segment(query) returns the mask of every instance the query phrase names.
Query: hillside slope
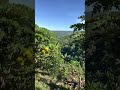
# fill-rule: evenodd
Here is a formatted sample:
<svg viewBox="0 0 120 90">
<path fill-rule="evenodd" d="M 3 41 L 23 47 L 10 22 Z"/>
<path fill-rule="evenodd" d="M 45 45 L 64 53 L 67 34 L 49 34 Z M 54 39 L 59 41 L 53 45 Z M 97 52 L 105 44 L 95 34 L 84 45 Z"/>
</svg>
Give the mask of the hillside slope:
<svg viewBox="0 0 120 90">
<path fill-rule="evenodd" d="M 57 37 L 63 37 L 69 35 L 70 35 L 74 32 L 72 31 L 52 31 L 56 33 Z"/>
</svg>

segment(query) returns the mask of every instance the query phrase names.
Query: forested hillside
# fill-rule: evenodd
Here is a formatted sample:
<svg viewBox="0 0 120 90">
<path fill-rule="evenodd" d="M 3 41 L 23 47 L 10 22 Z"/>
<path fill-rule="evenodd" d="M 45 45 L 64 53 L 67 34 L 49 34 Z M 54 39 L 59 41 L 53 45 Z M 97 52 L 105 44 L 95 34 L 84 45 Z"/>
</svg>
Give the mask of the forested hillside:
<svg viewBox="0 0 120 90">
<path fill-rule="evenodd" d="M 70 35 L 74 32 L 72 31 L 53 31 L 57 36 L 58 37 L 64 37 L 68 35 Z"/>
<path fill-rule="evenodd" d="M 36 84 L 36 90 L 49 90 L 49 88 L 57 90 L 57 89 L 62 90 L 71 90 L 76 88 L 78 90 L 83 88 L 84 87 L 85 79 L 84 75 L 85 71 L 84 57 L 84 46 L 83 48 L 84 40 L 84 32 L 74 32 L 74 33 L 70 35 L 66 35 L 65 37 L 57 37 L 56 33 L 50 31 L 45 28 L 42 28 L 36 25 L 35 31 L 36 31 L 35 35 L 36 51 L 36 78 L 35 82 L 36 80 L 35 86 Z M 72 87 L 69 86 L 72 85 Z"/>
</svg>

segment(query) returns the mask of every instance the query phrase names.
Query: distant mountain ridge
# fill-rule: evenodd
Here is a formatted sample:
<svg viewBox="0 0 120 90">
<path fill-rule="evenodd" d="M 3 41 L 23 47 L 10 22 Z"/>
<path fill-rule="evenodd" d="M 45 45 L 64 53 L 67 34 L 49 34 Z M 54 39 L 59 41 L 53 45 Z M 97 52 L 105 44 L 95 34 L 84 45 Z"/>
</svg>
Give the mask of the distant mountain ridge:
<svg viewBox="0 0 120 90">
<path fill-rule="evenodd" d="M 69 35 L 70 35 L 74 32 L 72 31 L 52 31 L 56 33 L 57 37 L 63 37 Z"/>
</svg>

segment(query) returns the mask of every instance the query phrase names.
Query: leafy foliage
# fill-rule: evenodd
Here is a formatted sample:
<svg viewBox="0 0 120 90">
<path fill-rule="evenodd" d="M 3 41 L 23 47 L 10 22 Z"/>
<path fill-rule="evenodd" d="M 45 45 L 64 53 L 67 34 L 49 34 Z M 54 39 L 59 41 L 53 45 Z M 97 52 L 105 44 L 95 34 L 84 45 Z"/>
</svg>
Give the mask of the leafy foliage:
<svg viewBox="0 0 120 90">
<path fill-rule="evenodd" d="M 95 2 L 93 12 L 91 13 L 96 14 L 94 13 L 99 12 L 101 13 L 98 15 L 94 16 L 86 21 L 86 69 L 86 76 L 87 80 L 88 80 L 93 83 L 99 82 L 103 85 L 106 86 L 106 90 L 112 89 L 110 90 L 115 90 L 120 88 L 119 86 L 120 80 L 117 78 L 119 78 L 118 74 L 120 66 L 118 62 L 119 62 L 120 58 L 119 56 L 120 54 L 118 46 L 120 41 L 118 38 L 119 38 L 120 30 L 119 26 L 120 22 L 119 21 L 120 17 L 119 16 L 119 12 L 109 12 L 114 5 L 119 11 L 119 4 L 120 2 L 117 0 L 116 1 L 110 0 L 109 2 L 107 1 L 102 1 L 98 0 L 98 2 L 96 2 L 96 0 L 90 1 L 92 0 L 87 0 L 86 3 L 88 5 L 90 5 L 94 3 Z M 109 11 L 107 12 L 101 12 L 100 11 L 103 6 L 103 11 Z M 88 86 L 88 83 L 87 84 Z"/>
<path fill-rule="evenodd" d="M 63 82 L 66 77 L 69 78 L 70 78 L 71 75 L 75 74 L 76 81 L 78 82 L 79 81 L 79 77 L 81 74 L 84 79 L 84 72 L 85 68 L 84 63 L 84 53 L 82 44 L 84 44 L 84 32 L 75 32 L 70 36 L 65 37 L 61 38 L 57 38 L 55 33 L 48 30 L 44 28 L 40 27 L 39 28 L 36 24 L 35 32 L 37 33 L 35 33 L 36 55 L 36 70 L 37 68 L 43 71 L 46 71 L 51 74 L 49 75 L 51 76 L 57 80 L 56 82 Z M 62 52 L 62 50 L 66 50 L 67 49 L 71 51 L 68 51 Z M 67 59 L 69 55 L 70 57 L 69 63 Z M 73 51 L 75 52 L 74 54 L 72 53 Z M 65 46 L 68 45 L 68 47 Z M 65 54 L 67 53 L 68 55 Z M 67 41 L 69 42 L 66 42 Z"/>
<path fill-rule="evenodd" d="M 6 89 L 12 90 L 19 89 L 28 89 L 33 87 L 33 84 L 32 79 L 34 82 L 34 73 L 30 73 L 34 71 L 33 65 L 34 61 L 33 62 L 34 56 L 34 52 L 33 48 L 34 40 L 34 20 L 33 21 L 34 15 L 34 11 L 31 9 L 23 5 L 14 4 L 10 4 L 8 3 L 6 4 L 1 4 L 0 7 L 0 55 L 1 59 L 0 68 L 1 75 L 5 80 Z M 31 83 L 30 81 L 31 79 Z"/>
<path fill-rule="evenodd" d="M 116 72 L 120 71 L 119 70 L 118 64 L 115 63 L 119 62 L 116 60 L 120 58 L 118 54 L 119 54 L 119 50 L 117 45 L 119 45 L 119 38 L 118 40 L 119 35 L 118 34 L 120 33 L 119 26 L 119 16 L 117 16 L 118 14 L 109 13 L 109 14 L 103 16 L 99 16 L 94 19 L 97 21 L 94 21 L 95 25 L 89 29 L 86 29 L 89 31 L 87 31 L 88 33 L 86 39 L 87 46 L 86 53 L 86 58 L 88 61 L 86 61 L 86 67 L 90 67 L 87 69 L 87 73 L 89 73 L 86 75 L 89 80 L 92 81 L 100 81 L 105 84 L 107 84 L 107 88 L 114 88 L 114 89 L 118 87 L 119 86 L 112 86 L 115 85 L 115 82 L 113 81 L 117 81 L 116 83 L 120 83 L 118 82 L 120 81 L 115 78 L 118 77 L 118 76 Z M 89 60 L 90 60 L 92 61 L 89 62 Z M 90 75 L 92 76 L 89 76 Z"/>
<path fill-rule="evenodd" d="M 48 70 L 51 74 L 57 74 L 58 72 L 58 70 L 63 62 L 62 56 L 60 52 L 60 46 L 58 42 L 55 34 L 51 32 L 44 28 L 38 27 L 36 27 L 35 31 L 36 29 L 35 39 L 37 40 L 35 41 L 36 45 L 36 54 L 37 66 L 42 69 L 44 70 Z"/>
<path fill-rule="evenodd" d="M 65 58 L 63 59 L 66 61 L 76 60 L 82 62 L 80 63 L 84 62 L 85 57 L 84 54 L 85 56 L 84 47 L 84 40 L 85 42 L 84 37 L 84 32 L 75 32 L 70 36 L 64 37 L 61 41 L 61 48 L 62 46 L 61 51 L 62 52 Z"/>
<path fill-rule="evenodd" d="M 84 20 L 85 22 L 85 16 L 83 15 L 77 18 L 82 20 L 80 21 L 82 22 L 75 24 L 71 25 L 70 28 L 73 28 L 75 33 L 75 31 L 78 31 L 85 30 L 85 25 Z"/>
</svg>

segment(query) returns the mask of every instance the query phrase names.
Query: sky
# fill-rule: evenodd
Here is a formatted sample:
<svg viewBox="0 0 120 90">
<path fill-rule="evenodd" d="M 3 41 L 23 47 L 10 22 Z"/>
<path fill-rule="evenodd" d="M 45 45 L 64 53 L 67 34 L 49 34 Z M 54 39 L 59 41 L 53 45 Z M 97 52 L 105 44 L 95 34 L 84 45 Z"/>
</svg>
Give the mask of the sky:
<svg viewBox="0 0 120 90">
<path fill-rule="evenodd" d="M 80 22 L 77 18 L 82 15 L 84 15 L 85 9 L 85 7 L 84 0 L 35 0 L 35 22 L 38 26 L 48 28 L 46 29 L 53 30 L 66 31 L 70 31 L 68 30 L 72 31 L 73 30 L 69 28 L 70 26 L 70 25 Z"/>
</svg>

